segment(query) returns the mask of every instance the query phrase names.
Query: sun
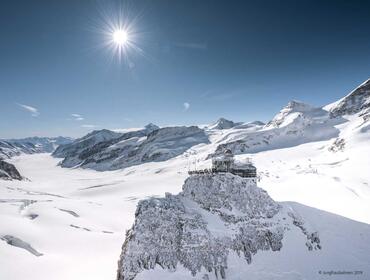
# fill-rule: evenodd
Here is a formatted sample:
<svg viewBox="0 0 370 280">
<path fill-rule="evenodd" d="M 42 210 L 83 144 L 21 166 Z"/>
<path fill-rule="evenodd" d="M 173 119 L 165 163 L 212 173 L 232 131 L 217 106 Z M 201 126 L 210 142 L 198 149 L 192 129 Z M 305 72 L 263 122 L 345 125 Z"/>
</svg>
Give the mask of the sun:
<svg viewBox="0 0 370 280">
<path fill-rule="evenodd" d="M 117 61 L 121 64 L 126 64 L 130 69 L 134 67 L 135 63 L 131 60 L 139 56 L 145 56 L 145 53 L 141 47 L 139 42 L 143 42 L 143 30 L 138 28 L 140 17 L 132 12 L 128 7 L 122 7 L 117 4 L 119 6 L 111 6 L 103 7 L 98 11 L 100 12 L 93 27 L 94 31 L 99 33 L 100 38 L 104 40 L 98 44 L 98 47 L 107 50 L 109 55 L 109 62 Z"/>
<path fill-rule="evenodd" d="M 119 46 L 123 46 L 127 44 L 129 40 L 128 32 L 126 30 L 122 29 L 116 29 L 112 34 L 112 38 L 114 43 Z"/>
</svg>

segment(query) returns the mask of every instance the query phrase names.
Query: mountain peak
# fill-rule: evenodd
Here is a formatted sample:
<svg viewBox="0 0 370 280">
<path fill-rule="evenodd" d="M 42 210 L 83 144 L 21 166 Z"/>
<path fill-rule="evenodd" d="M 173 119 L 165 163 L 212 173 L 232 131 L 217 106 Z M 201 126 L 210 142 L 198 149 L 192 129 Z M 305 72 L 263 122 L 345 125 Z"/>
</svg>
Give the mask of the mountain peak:
<svg viewBox="0 0 370 280">
<path fill-rule="evenodd" d="M 304 112 L 309 111 L 315 108 L 312 105 L 305 103 L 301 101 L 295 100 L 290 100 L 287 105 L 283 108 L 283 110 L 286 109 L 290 110 L 290 112 Z"/>
<path fill-rule="evenodd" d="M 309 114 L 312 112 L 314 114 L 321 114 L 323 110 L 320 108 L 313 107 L 312 105 L 299 101 L 295 100 L 291 100 L 276 116 L 266 125 L 267 128 L 284 126 L 285 125 L 289 123 L 294 119 L 295 119 L 296 115 Z"/>
<path fill-rule="evenodd" d="M 159 129 L 159 126 L 156 125 L 152 123 L 147 124 L 144 128 L 144 129 L 152 131 Z"/>
<path fill-rule="evenodd" d="M 232 121 L 225 118 L 221 117 L 214 123 L 210 126 L 208 127 L 211 129 L 218 129 L 220 130 L 225 129 L 229 129 L 234 127 L 235 126 L 241 124 L 239 123 L 235 123 Z"/>
<path fill-rule="evenodd" d="M 101 138 L 106 139 L 117 137 L 118 137 L 122 134 L 117 132 L 116 132 L 106 129 L 102 129 L 98 130 L 93 130 L 93 131 L 89 133 L 85 136 L 79 139 L 84 139 L 93 137 L 97 137 Z M 77 140 L 79 140 L 78 138 Z"/>
</svg>

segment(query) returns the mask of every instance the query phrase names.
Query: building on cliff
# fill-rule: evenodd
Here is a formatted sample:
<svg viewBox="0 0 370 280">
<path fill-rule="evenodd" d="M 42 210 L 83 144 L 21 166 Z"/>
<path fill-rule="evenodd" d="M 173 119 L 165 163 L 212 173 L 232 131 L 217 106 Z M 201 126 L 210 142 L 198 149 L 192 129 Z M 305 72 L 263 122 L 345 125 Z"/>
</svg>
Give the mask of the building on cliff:
<svg viewBox="0 0 370 280">
<path fill-rule="evenodd" d="M 231 173 L 238 176 L 246 178 L 256 178 L 257 174 L 257 170 L 255 166 L 249 161 L 243 163 L 235 161 L 231 150 L 227 149 L 223 154 L 216 156 L 212 160 L 212 169 L 195 170 L 189 171 L 189 175 L 201 174 L 218 173 Z"/>
</svg>

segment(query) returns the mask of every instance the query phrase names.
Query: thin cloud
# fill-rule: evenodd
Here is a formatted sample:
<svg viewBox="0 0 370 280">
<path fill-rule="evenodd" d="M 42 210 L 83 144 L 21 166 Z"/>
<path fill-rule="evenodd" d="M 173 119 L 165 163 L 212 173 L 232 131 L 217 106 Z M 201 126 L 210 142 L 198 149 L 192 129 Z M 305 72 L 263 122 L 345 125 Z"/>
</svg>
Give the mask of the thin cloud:
<svg viewBox="0 0 370 280">
<path fill-rule="evenodd" d="M 71 115 L 73 118 L 73 120 L 80 121 L 84 120 L 85 119 L 81 116 L 83 115 L 77 114 L 71 114 Z"/>
<path fill-rule="evenodd" d="M 81 125 L 81 127 L 86 128 L 92 129 L 93 128 L 97 128 L 98 126 L 97 125 L 89 124 L 83 124 L 85 125 Z"/>
<path fill-rule="evenodd" d="M 40 114 L 37 108 L 34 107 L 29 105 L 22 104 L 16 103 L 16 104 L 25 110 L 31 113 L 31 116 L 36 117 L 40 115 Z"/>
<path fill-rule="evenodd" d="M 183 103 L 184 111 L 188 111 L 190 107 L 190 103 L 186 102 Z"/>
</svg>

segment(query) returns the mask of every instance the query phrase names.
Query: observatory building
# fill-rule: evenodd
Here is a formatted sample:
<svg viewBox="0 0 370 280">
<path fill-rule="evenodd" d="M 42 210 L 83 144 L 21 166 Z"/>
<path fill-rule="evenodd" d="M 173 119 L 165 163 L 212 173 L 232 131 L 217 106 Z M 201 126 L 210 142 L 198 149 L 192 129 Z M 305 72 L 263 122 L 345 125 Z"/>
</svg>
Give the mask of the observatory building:
<svg viewBox="0 0 370 280">
<path fill-rule="evenodd" d="M 232 173 L 232 174 L 247 178 L 256 178 L 257 172 L 256 167 L 249 161 L 241 163 L 235 161 L 231 150 L 226 149 L 223 154 L 216 156 L 212 158 L 212 168 L 210 169 L 199 170 L 189 171 L 189 175 L 198 174 L 221 173 Z"/>
</svg>

